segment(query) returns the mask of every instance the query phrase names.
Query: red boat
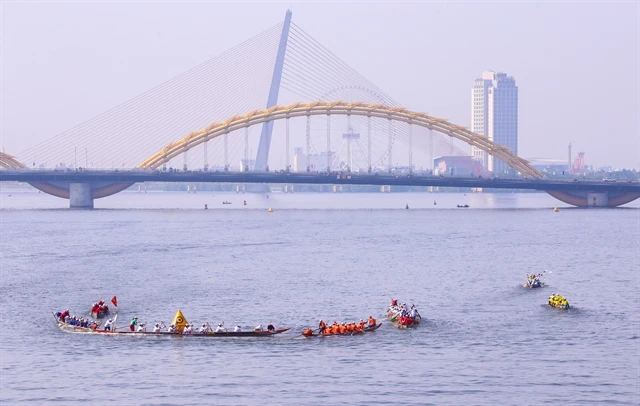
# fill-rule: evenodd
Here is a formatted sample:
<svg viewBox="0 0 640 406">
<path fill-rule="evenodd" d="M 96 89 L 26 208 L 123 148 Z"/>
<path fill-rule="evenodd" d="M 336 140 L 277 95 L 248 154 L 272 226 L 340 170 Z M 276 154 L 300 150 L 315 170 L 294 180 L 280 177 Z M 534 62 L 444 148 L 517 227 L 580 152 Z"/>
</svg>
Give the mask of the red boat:
<svg viewBox="0 0 640 406">
<path fill-rule="evenodd" d="M 110 314 L 110 311 L 108 305 L 106 305 L 102 300 L 98 302 L 93 304 L 90 313 L 91 317 L 97 318 L 101 318 L 105 317 Z"/>
<path fill-rule="evenodd" d="M 397 320 L 397 324 L 399 328 L 408 328 L 414 325 L 418 325 L 419 324 L 419 320 L 418 319 L 414 319 L 408 316 L 402 316 Z"/>
</svg>

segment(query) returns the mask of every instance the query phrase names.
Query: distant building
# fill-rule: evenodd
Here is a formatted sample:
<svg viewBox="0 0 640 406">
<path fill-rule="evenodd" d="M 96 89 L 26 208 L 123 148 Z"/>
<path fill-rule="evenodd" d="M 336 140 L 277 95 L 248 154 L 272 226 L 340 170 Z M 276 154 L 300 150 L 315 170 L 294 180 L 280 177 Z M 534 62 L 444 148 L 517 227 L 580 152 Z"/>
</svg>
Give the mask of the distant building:
<svg viewBox="0 0 640 406">
<path fill-rule="evenodd" d="M 506 73 L 485 71 L 482 76 L 474 80 L 472 91 L 472 131 L 481 135 L 485 135 L 492 141 L 509 148 L 513 154 L 518 155 L 518 90 L 514 77 L 508 77 Z M 485 169 L 491 171 L 495 174 L 510 174 L 514 171 L 505 163 L 492 157 L 477 147 L 472 147 L 472 152 L 473 159 L 479 161 Z"/>
<path fill-rule="evenodd" d="M 248 159 L 250 160 L 241 159 L 240 162 L 240 169 L 242 172 L 249 171 L 253 171 L 255 168 L 255 163 L 256 163 L 255 159 Z"/>
<path fill-rule="evenodd" d="M 308 156 L 303 152 L 303 148 L 297 146 L 294 151 L 295 153 L 293 159 L 292 172 L 306 172 L 307 166 L 309 166 L 309 170 L 314 172 L 319 171 L 327 171 L 328 164 L 334 160 L 335 154 L 333 151 L 328 152 L 323 152 L 319 154 L 312 154 Z"/>
<path fill-rule="evenodd" d="M 434 174 L 437 175 L 441 174 L 444 175 L 462 176 L 479 175 L 483 172 L 483 168 L 480 162 L 474 159 L 470 156 L 442 156 L 434 159 Z"/>
</svg>

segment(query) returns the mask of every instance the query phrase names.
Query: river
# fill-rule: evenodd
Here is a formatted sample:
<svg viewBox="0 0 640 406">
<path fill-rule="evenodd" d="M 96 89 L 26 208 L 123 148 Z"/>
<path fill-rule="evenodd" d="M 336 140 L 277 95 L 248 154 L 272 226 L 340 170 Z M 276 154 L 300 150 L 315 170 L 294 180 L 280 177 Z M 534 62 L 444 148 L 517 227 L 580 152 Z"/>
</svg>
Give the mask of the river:
<svg viewBox="0 0 640 406">
<path fill-rule="evenodd" d="M 460 194 L 431 193 L 294 194 L 124 193 L 96 201 L 96 210 L 68 210 L 68 202 L 35 192 L 0 191 L 1 270 L 0 290 L 0 404 L 102 404 L 157 405 L 350 404 L 355 405 L 640 404 L 640 210 L 637 202 L 618 209 L 572 209 L 542 193 Z M 178 308 L 191 321 L 251 328 L 259 323 L 293 328 L 288 333 L 266 338 L 193 339 L 178 337 L 118 337 L 60 332 L 50 312 L 69 308 L 73 314 L 87 313 L 92 302 L 118 295 L 118 324 L 123 326 L 135 315 L 143 322 L 170 322 Z M 317 327 L 318 321 L 354 321 L 371 316 L 385 323 L 377 331 L 359 336 L 304 338 L 299 334 L 307 327 Z M 417 306 L 424 319 L 419 327 L 401 332 L 383 318 L 391 297 Z M 552 293 L 565 294 L 573 308 L 567 313 L 544 306 Z M 527 273 L 543 273 L 550 287 L 532 290 L 521 287 Z"/>
</svg>

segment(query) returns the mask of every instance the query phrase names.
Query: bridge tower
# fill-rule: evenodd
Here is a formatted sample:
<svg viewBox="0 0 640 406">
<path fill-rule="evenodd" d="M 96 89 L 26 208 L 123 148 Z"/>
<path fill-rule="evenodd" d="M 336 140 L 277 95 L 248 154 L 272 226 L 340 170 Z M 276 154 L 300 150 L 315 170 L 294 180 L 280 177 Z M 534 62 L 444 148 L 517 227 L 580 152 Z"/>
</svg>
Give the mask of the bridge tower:
<svg viewBox="0 0 640 406">
<path fill-rule="evenodd" d="M 284 62 L 292 14 L 290 10 L 287 10 L 284 22 L 272 78 L 271 85 L 267 102 L 267 109 L 276 105 L 278 101 L 278 97 Z M 263 171 L 268 170 L 268 161 L 273 125 L 273 121 L 268 121 L 263 124 L 256 159 L 254 170 L 259 171 Z"/>
</svg>

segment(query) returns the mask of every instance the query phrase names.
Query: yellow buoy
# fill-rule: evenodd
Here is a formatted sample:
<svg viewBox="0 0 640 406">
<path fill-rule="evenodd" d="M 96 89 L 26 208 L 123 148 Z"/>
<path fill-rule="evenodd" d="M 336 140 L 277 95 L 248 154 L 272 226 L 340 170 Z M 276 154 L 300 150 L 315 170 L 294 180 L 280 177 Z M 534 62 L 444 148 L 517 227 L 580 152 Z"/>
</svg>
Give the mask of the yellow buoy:
<svg viewBox="0 0 640 406">
<path fill-rule="evenodd" d="M 271 206 L 268 210 L 269 213 L 272 213 L 273 212 L 273 208 Z"/>
<path fill-rule="evenodd" d="M 559 209 L 556 207 L 554 207 L 553 211 L 555 212 L 559 212 Z"/>
</svg>

